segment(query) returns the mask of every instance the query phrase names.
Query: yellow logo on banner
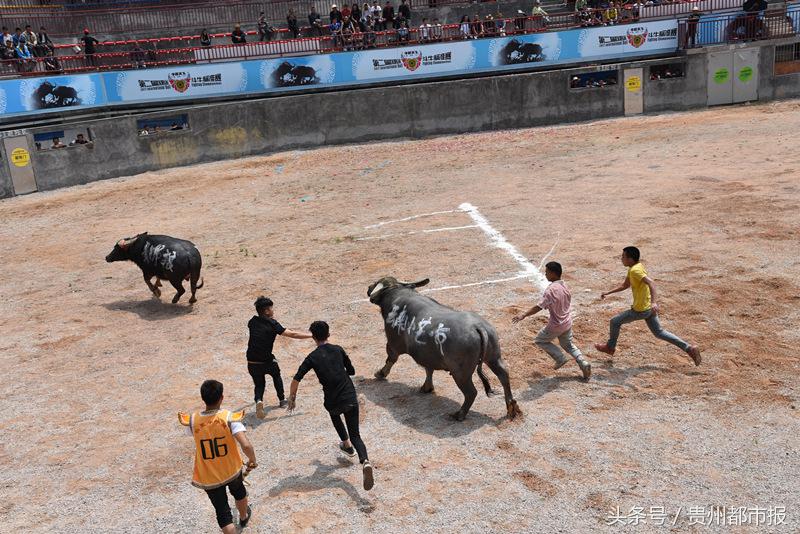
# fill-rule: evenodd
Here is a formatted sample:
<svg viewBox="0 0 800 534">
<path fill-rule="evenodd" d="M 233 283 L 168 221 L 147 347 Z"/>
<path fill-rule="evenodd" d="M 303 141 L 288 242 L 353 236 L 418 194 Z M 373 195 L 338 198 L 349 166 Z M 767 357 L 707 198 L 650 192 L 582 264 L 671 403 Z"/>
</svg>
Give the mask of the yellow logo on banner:
<svg viewBox="0 0 800 534">
<path fill-rule="evenodd" d="M 11 160 L 14 165 L 18 167 L 23 167 L 27 166 L 30 162 L 30 153 L 26 149 L 22 148 L 17 148 L 12 151 L 11 156 Z"/>
<path fill-rule="evenodd" d="M 642 83 L 640 76 L 631 76 L 626 82 L 627 89 L 632 92 L 637 91 L 641 89 Z"/>
</svg>

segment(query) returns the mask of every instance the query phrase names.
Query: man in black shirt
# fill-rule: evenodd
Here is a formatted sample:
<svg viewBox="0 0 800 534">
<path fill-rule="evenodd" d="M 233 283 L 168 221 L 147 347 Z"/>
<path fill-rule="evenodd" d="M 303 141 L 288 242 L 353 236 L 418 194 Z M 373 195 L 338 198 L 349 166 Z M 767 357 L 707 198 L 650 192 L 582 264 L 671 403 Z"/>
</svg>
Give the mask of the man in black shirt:
<svg viewBox="0 0 800 534">
<path fill-rule="evenodd" d="M 294 377 L 290 388 L 289 411 L 294 411 L 299 383 L 308 372 L 313 369 L 323 388 L 325 407 L 341 440 L 339 448 L 349 456 L 354 456 L 357 450 L 363 473 L 363 488 L 369 491 L 374 485 L 373 469 L 367 456 L 367 451 L 359 433 L 359 410 L 355 389 L 350 377 L 356 373 L 349 358 L 342 347 L 328 343 L 329 333 L 329 325 L 322 321 L 315 321 L 309 328 L 318 347 L 305 358 Z M 341 420 L 344 415 L 344 424 Z"/>
<path fill-rule="evenodd" d="M 84 29 L 84 36 L 80 39 L 83 43 L 84 47 L 84 54 L 86 58 L 89 65 L 96 66 L 96 61 L 94 55 L 96 51 L 95 46 L 100 43 L 98 40 L 91 36 L 88 29 Z"/>
<path fill-rule="evenodd" d="M 279 335 L 297 339 L 310 339 L 312 335 L 287 330 L 277 321 L 273 317 L 273 301 L 267 297 L 261 296 L 254 302 L 257 314 L 248 321 L 249 336 L 247 353 L 248 371 L 254 381 L 254 393 L 257 417 L 262 419 L 266 416 L 263 405 L 263 396 L 266 385 L 266 375 L 271 375 L 281 408 L 288 404 L 285 399 L 282 379 L 277 361 L 272 352 L 275 339 Z"/>
</svg>

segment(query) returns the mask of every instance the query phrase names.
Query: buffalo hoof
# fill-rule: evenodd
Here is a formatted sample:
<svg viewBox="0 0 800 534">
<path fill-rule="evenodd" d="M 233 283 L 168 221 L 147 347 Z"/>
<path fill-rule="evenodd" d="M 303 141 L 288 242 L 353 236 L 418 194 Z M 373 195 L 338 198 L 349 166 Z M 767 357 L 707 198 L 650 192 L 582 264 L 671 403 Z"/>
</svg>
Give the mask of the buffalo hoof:
<svg viewBox="0 0 800 534">
<path fill-rule="evenodd" d="M 189 303 L 192 304 L 198 301 L 197 300 L 195 297 L 191 297 L 189 300 Z"/>
<path fill-rule="evenodd" d="M 161 296 L 161 291 L 156 286 L 152 291 L 153 294 L 155 298 L 160 298 Z"/>
<path fill-rule="evenodd" d="M 385 375 L 382 369 L 375 372 L 374 377 L 378 380 L 385 381 L 387 378 L 386 373 Z"/>
<path fill-rule="evenodd" d="M 449 413 L 449 417 L 454 420 L 460 422 L 465 420 L 466 414 L 460 410 L 454 413 L 450 414 Z"/>
<path fill-rule="evenodd" d="M 423 384 L 420 388 L 420 393 L 426 394 L 430 394 L 434 392 L 434 386 L 432 385 L 429 386 L 425 384 Z"/>
<path fill-rule="evenodd" d="M 181 296 L 177 295 L 171 300 L 172 304 L 177 304 Z"/>
<path fill-rule="evenodd" d="M 507 411 L 509 419 L 514 419 L 518 416 L 522 416 L 522 412 L 518 405 L 516 401 L 512 401 L 507 404 Z"/>
</svg>

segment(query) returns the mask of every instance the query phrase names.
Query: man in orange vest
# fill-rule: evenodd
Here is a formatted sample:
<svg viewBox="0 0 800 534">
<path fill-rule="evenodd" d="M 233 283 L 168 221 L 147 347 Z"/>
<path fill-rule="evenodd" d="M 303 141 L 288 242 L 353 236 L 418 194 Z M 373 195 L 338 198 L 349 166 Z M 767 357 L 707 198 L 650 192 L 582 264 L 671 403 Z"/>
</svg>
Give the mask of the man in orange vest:
<svg viewBox="0 0 800 534">
<path fill-rule="evenodd" d="M 247 499 L 247 493 L 243 483 L 243 461 L 236 443 L 237 441 L 248 459 L 247 472 L 257 467 L 255 452 L 247 437 L 243 422 L 244 412 L 234 412 L 220 409 L 223 398 L 223 384 L 215 380 L 206 380 L 200 387 L 201 397 L 207 408 L 203 411 L 190 414 L 179 412 L 178 416 L 181 424 L 187 427 L 187 433 L 194 437 L 196 448 L 192 485 L 205 490 L 215 509 L 218 524 L 224 534 L 232 534 L 236 532 L 226 493 L 226 487 L 235 499 L 240 519 L 240 527 L 244 528 L 250 520 L 252 512 Z"/>
</svg>

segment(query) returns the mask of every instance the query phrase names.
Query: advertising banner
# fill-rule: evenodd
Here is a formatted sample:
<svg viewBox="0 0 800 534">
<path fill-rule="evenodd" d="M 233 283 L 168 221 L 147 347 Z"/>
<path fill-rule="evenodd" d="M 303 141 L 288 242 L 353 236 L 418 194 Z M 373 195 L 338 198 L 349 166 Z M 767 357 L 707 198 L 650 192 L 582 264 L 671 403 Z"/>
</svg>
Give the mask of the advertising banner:
<svg viewBox="0 0 800 534">
<path fill-rule="evenodd" d="M 34 113 L 62 111 L 66 108 L 81 108 L 101 106 L 106 104 L 102 75 L 98 74 L 79 74 L 71 76 L 54 76 L 6 80 L 0 82 L 0 113 L 5 114 Z"/>
<path fill-rule="evenodd" d="M 619 59 L 639 55 L 667 53 L 677 49 L 677 20 L 666 20 L 633 24 L 440 43 L 262 60 L 238 61 L 92 74 L 0 81 L 0 114 L 22 114 L 74 107 L 87 107 L 247 94 L 255 94 L 329 86 L 344 86 L 409 79 L 417 79 L 514 69 L 528 69 L 534 65 L 576 64 L 586 60 Z"/>
</svg>

